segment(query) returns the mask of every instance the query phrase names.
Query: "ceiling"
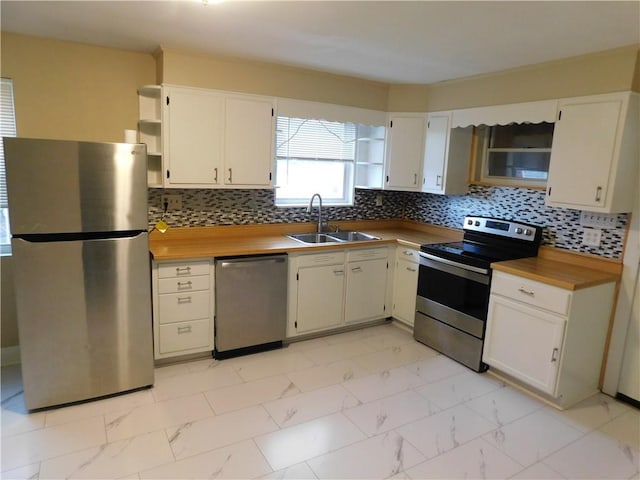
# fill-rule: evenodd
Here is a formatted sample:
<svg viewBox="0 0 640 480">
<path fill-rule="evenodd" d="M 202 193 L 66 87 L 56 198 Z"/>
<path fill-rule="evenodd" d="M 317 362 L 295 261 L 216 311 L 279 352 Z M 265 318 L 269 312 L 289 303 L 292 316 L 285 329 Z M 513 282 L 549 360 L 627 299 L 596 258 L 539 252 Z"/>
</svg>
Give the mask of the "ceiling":
<svg viewBox="0 0 640 480">
<path fill-rule="evenodd" d="M 324 71 L 388 83 L 426 84 L 496 71 L 640 43 L 640 2 L 596 1 L 444 1 L 226 1 L 219 4 L 213 0 L 150 1 L 0 1 L 1 27 L 5 31 L 151 53 L 159 47 L 226 55 Z"/>
</svg>

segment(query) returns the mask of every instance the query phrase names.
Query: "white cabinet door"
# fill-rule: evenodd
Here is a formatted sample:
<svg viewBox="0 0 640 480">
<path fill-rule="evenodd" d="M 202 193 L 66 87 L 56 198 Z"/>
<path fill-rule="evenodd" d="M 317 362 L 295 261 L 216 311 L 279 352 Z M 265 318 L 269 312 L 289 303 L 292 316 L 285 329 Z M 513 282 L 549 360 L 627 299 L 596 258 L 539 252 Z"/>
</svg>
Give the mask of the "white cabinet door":
<svg viewBox="0 0 640 480">
<path fill-rule="evenodd" d="M 419 268 L 419 264 L 399 258 L 396 263 L 393 297 L 393 317 L 406 323 L 413 326 L 415 318 L 415 313 Z"/>
<path fill-rule="evenodd" d="M 423 162 L 425 129 L 426 124 L 424 115 L 409 115 L 395 114 L 390 116 L 388 143 L 387 168 L 385 188 L 405 190 L 419 190 L 420 186 L 421 168 Z"/>
<path fill-rule="evenodd" d="M 274 161 L 273 141 L 274 135 L 274 104 L 272 99 L 249 96 L 226 96 L 225 101 L 225 114 L 224 159 L 225 166 L 224 181 L 226 185 L 240 185 L 269 187 L 272 183 L 272 165 Z"/>
<path fill-rule="evenodd" d="M 164 118 L 165 130 L 164 141 L 165 163 L 167 167 L 165 185 L 175 187 L 192 188 L 214 186 L 222 182 L 223 105 L 223 96 L 217 93 L 204 90 L 174 87 L 166 88 L 165 114 Z"/>
<path fill-rule="evenodd" d="M 550 202 L 571 205 L 575 208 L 586 210 L 590 208 L 604 206 L 609 194 L 608 188 L 616 144 L 620 129 L 619 120 L 623 100 L 611 100 L 607 101 L 573 103 L 569 101 L 560 104 L 560 117 L 555 124 L 550 163 L 547 195 Z"/>
<path fill-rule="evenodd" d="M 347 264 L 347 277 L 345 311 L 345 322 L 355 322 L 385 317 L 386 284 L 387 276 L 387 258 L 351 262 Z"/>
<path fill-rule="evenodd" d="M 449 135 L 449 114 L 441 115 L 428 115 L 425 149 L 422 190 L 434 193 L 438 193 L 444 190 L 444 181 L 445 165 L 447 150 L 447 146 Z"/>
<path fill-rule="evenodd" d="M 296 331 L 300 333 L 322 330 L 340 325 L 343 318 L 343 299 L 345 280 L 344 266 L 341 264 L 299 268 L 298 273 L 298 289 Z"/>
<path fill-rule="evenodd" d="M 541 311 L 497 295 L 491 295 L 483 354 L 484 362 L 544 392 L 555 396 L 559 366 L 562 359 L 562 344 L 566 322 L 566 318 Z"/>
</svg>

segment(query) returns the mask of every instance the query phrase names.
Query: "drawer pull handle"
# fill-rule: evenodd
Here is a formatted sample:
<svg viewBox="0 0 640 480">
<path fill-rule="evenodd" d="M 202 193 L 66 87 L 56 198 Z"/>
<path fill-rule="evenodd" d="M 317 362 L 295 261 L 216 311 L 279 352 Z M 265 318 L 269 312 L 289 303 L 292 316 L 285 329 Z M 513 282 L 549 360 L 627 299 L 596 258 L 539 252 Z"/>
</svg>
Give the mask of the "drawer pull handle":
<svg viewBox="0 0 640 480">
<path fill-rule="evenodd" d="M 554 348 L 552 352 L 551 361 L 551 362 L 555 362 L 558 360 L 558 356 L 559 350 L 558 348 Z"/>
<path fill-rule="evenodd" d="M 217 183 L 218 183 L 218 169 L 216 166 L 214 169 L 214 182 Z"/>
<path fill-rule="evenodd" d="M 441 181 L 442 177 L 441 175 L 437 175 L 436 178 L 436 186 L 442 186 L 442 182 Z"/>
<path fill-rule="evenodd" d="M 337 275 L 344 275 L 344 270 L 334 270 L 334 274 Z"/>
<path fill-rule="evenodd" d="M 413 184 L 416 185 L 417 185 L 417 173 L 414 173 L 414 180 Z"/>
<path fill-rule="evenodd" d="M 232 168 L 229 168 L 228 171 L 229 171 L 229 175 L 228 180 L 230 184 L 233 183 L 232 178 Z"/>
<path fill-rule="evenodd" d="M 532 297 L 536 294 L 532 291 L 527 290 L 521 287 L 518 290 L 519 292 Z"/>
<path fill-rule="evenodd" d="M 180 297 L 177 299 L 177 303 L 180 304 L 184 304 L 193 302 L 192 301 L 192 297 L 190 296 L 188 297 Z"/>
<path fill-rule="evenodd" d="M 361 272 L 362 270 L 362 268 L 358 266 L 359 267 L 354 267 L 351 269 L 353 273 L 354 272 Z"/>
<path fill-rule="evenodd" d="M 412 256 L 415 254 L 411 251 L 407 250 L 406 249 L 403 253 L 408 256 Z"/>
<path fill-rule="evenodd" d="M 408 267 L 406 267 L 407 270 L 411 272 L 415 272 L 416 270 L 416 268 Z"/>
<path fill-rule="evenodd" d="M 600 186 L 598 186 L 596 190 L 596 192 L 595 201 L 599 202 L 601 201 L 602 187 Z"/>
<path fill-rule="evenodd" d="M 192 327 L 190 326 L 187 326 L 183 327 L 178 327 L 178 334 L 182 334 L 191 333 L 192 329 Z"/>
<path fill-rule="evenodd" d="M 191 288 L 192 284 L 191 280 L 186 282 L 177 282 L 177 285 L 178 289 L 187 289 Z"/>
<path fill-rule="evenodd" d="M 177 267 L 176 270 L 176 274 L 179 275 L 187 275 L 191 273 L 191 267 L 187 266 L 188 267 Z"/>
</svg>

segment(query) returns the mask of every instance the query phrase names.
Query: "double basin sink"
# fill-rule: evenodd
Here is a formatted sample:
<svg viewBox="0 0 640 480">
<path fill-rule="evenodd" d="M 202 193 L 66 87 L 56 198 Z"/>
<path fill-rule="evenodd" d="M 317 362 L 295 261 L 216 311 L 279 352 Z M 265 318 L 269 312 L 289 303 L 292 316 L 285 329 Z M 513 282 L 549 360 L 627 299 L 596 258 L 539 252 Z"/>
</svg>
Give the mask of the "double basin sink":
<svg viewBox="0 0 640 480">
<path fill-rule="evenodd" d="M 285 236 L 306 244 L 342 243 L 349 242 L 379 240 L 380 238 L 357 231 L 339 231 L 341 232 L 319 233 L 314 232 L 312 233 L 307 233 L 289 234 Z"/>
</svg>

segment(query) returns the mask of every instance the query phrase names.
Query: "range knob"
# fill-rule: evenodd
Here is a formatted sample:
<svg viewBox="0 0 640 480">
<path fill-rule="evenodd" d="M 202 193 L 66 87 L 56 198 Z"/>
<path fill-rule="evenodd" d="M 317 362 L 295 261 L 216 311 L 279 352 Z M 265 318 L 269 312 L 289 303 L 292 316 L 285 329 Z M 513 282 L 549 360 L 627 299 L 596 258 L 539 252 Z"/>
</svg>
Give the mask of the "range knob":
<svg viewBox="0 0 640 480">
<path fill-rule="evenodd" d="M 519 227 L 516 227 L 515 232 L 517 234 L 521 234 L 523 233 L 523 229 Z"/>
<path fill-rule="evenodd" d="M 473 224 L 473 220 L 469 219 L 468 218 L 467 223 L 468 225 L 472 225 Z"/>
<path fill-rule="evenodd" d="M 527 236 L 531 236 L 533 232 L 532 231 L 532 230 L 527 228 L 527 229 L 524 230 L 524 234 Z"/>
<path fill-rule="evenodd" d="M 480 226 L 480 221 L 476 220 L 475 222 L 475 226 Z"/>
</svg>

